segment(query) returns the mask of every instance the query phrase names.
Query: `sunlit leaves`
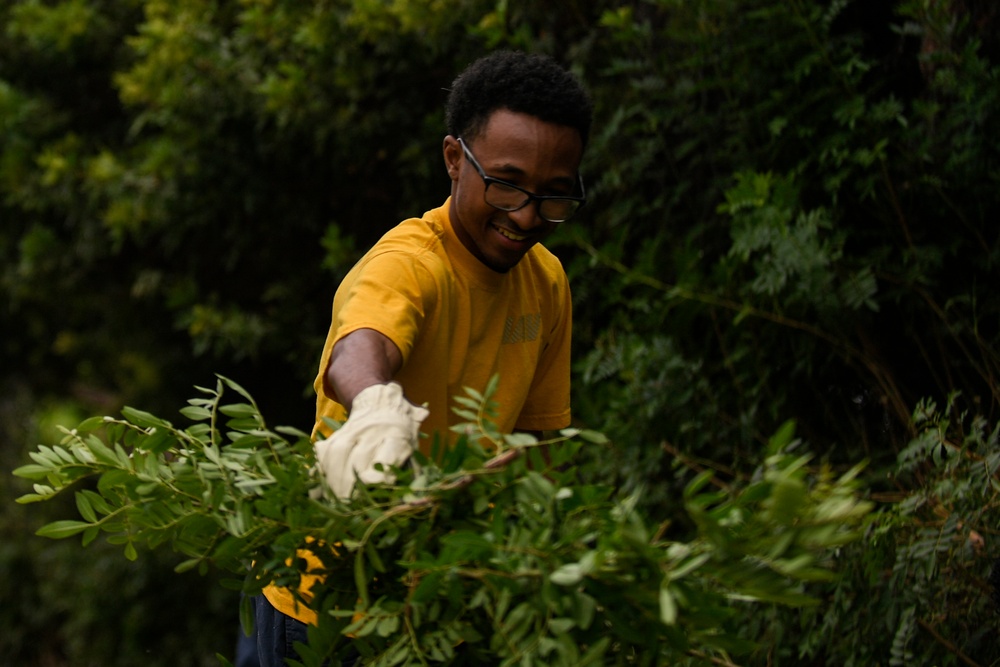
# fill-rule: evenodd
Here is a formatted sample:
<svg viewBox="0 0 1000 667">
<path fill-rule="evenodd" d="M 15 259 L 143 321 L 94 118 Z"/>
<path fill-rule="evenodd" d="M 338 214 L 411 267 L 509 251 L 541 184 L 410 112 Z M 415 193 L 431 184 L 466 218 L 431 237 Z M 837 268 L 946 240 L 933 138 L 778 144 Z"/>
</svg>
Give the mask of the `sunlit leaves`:
<svg viewBox="0 0 1000 667">
<path fill-rule="evenodd" d="M 100 20 L 99 14 L 87 0 L 67 0 L 51 5 L 40 3 L 19 3 L 12 8 L 10 21 L 6 32 L 12 37 L 25 39 L 34 48 L 41 50 L 51 49 L 57 52 L 66 52 L 80 39 L 93 29 L 92 24 Z"/>
</svg>

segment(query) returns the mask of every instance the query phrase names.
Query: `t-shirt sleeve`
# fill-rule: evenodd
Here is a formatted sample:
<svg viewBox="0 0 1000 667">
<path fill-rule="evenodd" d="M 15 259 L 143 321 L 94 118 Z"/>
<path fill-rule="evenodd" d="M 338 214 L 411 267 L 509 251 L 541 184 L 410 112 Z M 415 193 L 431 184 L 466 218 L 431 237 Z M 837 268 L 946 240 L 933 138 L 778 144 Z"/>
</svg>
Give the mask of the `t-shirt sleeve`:
<svg viewBox="0 0 1000 667">
<path fill-rule="evenodd" d="M 389 338 L 399 349 L 405 362 L 409 357 L 424 322 L 437 300 L 438 286 L 427 266 L 412 254 L 390 251 L 368 257 L 339 288 L 334 301 L 333 344 L 353 331 L 366 328 L 376 330 Z"/>
</svg>

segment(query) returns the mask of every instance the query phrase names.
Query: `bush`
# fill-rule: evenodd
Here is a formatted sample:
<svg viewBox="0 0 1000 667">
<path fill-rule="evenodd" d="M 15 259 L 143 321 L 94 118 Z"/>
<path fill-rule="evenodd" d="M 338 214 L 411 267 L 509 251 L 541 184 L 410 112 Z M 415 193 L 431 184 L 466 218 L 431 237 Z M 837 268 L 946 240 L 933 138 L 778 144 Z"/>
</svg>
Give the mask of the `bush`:
<svg viewBox="0 0 1000 667">
<path fill-rule="evenodd" d="M 38 534 L 58 538 L 82 534 L 85 547 L 105 532 L 109 543 L 124 545 L 124 557 L 135 560 L 139 546 L 171 547 L 190 557 L 177 570 L 221 568 L 240 577 L 229 585 L 255 595 L 269 581 L 296 588 L 303 574 L 299 551 L 307 547 L 323 561 L 326 574 L 307 604 L 321 613 L 302 657 L 308 666 L 338 655 L 348 640 L 372 664 L 661 664 L 665 661 L 708 663 L 753 649 L 755 637 L 745 637 L 738 608 L 747 604 L 814 605 L 813 584 L 832 581 L 831 551 L 853 541 L 870 504 L 855 497 L 857 469 L 843 476 L 808 468 L 809 456 L 796 452 L 790 423 L 772 439 L 756 480 L 740 487 L 714 486 L 712 474 L 699 474 L 687 486 L 683 505 L 696 530 L 686 542 L 664 538 L 667 522 L 642 515 L 634 497 L 616 495 L 611 487 L 579 483 L 576 466 L 589 467 L 605 441 L 596 433 L 571 430 L 546 445 L 547 458 L 532 435 L 501 436 L 490 422 L 490 391 L 459 398 L 471 423 L 455 428 L 464 434 L 455 447 L 440 453 L 440 466 L 420 455 L 419 472 L 401 470 L 395 487 L 363 487 L 350 502 L 322 499 L 315 476 L 311 442 L 306 434 L 285 428 L 269 430 L 248 392 L 224 378 L 181 412 L 195 423 L 182 429 L 146 412 L 127 408 L 123 419 L 93 418 L 68 431 L 59 446 L 40 447 L 15 474 L 37 481 L 21 502 L 49 501 L 89 478 L 97 485 L 74 491 L 80 519 L 62 519 L 44 526 Z M 224 390 L 232 389 L 249 402 L 223 403 Z"/>
</svg>

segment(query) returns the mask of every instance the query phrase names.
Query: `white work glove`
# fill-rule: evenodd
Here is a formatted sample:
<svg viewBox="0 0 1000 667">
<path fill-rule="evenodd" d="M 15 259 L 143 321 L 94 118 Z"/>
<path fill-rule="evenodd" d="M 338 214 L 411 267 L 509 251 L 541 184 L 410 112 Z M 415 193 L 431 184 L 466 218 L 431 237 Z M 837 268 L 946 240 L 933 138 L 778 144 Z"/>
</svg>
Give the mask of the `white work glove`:
<svg viewBox="0 0 1000 667">
<path fill-rule="evenodd" d="M 393 483 L 394 477 L 389 471 L 375 470 L 375 464 L 380 463 L 387 469 L 390 465 L 401 466 L 416 449 L 420 424 L 430 414 L 426 408 L 415 406 L 405 399 L 401 386 L 395 383 L 373 385 L 359 392 L 354 399 L 348 420 L 328 438 L 315 443 L 318 467 L 327 484 L 337 497 L 347 499 L 351 497 L 357 477 L 363 483 Z"/>
</svg>

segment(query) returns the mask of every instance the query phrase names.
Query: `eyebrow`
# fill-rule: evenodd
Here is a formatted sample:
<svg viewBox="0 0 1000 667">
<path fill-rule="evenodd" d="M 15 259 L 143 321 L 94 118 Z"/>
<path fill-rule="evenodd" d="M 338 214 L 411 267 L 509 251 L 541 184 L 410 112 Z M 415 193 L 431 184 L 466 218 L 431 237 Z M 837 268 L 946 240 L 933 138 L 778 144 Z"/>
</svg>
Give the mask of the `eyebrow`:
<svg viewBox="0 0 1000 667">
<path fill-rule="evenodd" d="M 495 173 L 513 176 L 522 176 L 527 173 L 521 168 L 506 162 L 505 164 L 489 169 Z M 545 184 L 548 188 L 554 185 L 564 186 L 572 190 L 576 186 L 578 179 L 568 177 L 559 176 Z M 495 176 L 491 176 L 500 180 L 505 180 Z M 482 170 L 486 171 L 487 169 L 484 165 Z M 486 175 L 490 175 L 488 171 Z"/>
</svg>

